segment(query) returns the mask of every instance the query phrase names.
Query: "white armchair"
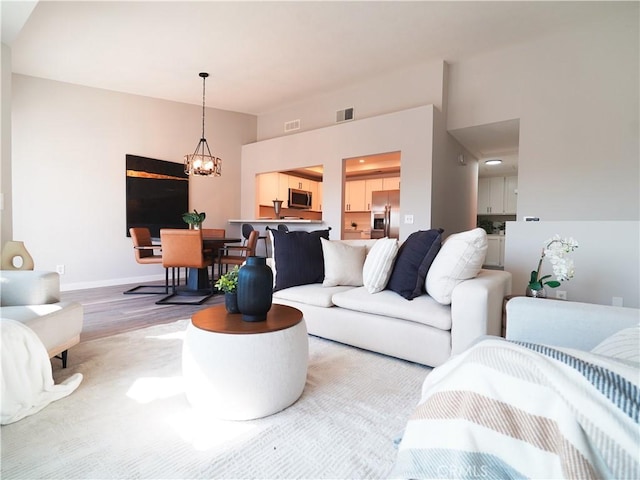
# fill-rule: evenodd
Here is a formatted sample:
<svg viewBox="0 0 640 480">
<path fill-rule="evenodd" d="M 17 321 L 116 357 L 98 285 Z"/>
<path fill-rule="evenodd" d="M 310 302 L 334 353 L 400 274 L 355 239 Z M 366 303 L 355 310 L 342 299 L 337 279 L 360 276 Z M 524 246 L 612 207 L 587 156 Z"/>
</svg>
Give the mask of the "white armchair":
<svg viewBox="0 0 640 480">
<path fill-rule="evenodd" d="M 640 309 L 555 300 L 545 300 L 526 297 L 515 297 L 508 301 L 506 307 L 507 316 L 506 339 L 590 351 L 603 340 L 620 330 L 630 327 L 637 326 L 640 322 Z"/>
<path fill-rule="evenodd" d="M 80 335 L 83 324 L 83 307 L 77 302 L 60 301 L 59 275 L 53 272 L 22 270 L 1 270 L 0 275 L 0 320 L 10 319 L 22 322 L 34 331 L 43 343 L 50 357 L 60 356 L 64 369 L 67 363 L 67 349 L 80 342 Z"/>
</svg>

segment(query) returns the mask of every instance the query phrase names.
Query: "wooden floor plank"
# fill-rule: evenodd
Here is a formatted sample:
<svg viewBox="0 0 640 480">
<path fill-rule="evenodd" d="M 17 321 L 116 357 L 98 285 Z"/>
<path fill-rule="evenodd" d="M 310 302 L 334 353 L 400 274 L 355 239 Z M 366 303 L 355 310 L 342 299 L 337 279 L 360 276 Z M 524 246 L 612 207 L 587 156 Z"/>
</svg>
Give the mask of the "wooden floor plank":
<svg viewBox="0 0 640 480">
<path fill-rule="evenodd" d="M 106 287 L 61 292 L 62 299 L 68 301 L 74 301 L 82 304 L 84 308 L 84 321 L 81 341 L 106 337 L 119 333 L 138 329 L 154 325 L 169 323 L 182 319 L 189 318 L 194 313 L 204 308 L 224 302 L 224 296 L 220 294 L 210 298 L 201 305 L 156 305 L 155 302 L 163 297 L 163 294 L 153 295 L 134 295 L 122 293 L 136 285 L 119 285 Z"/>
</svg>

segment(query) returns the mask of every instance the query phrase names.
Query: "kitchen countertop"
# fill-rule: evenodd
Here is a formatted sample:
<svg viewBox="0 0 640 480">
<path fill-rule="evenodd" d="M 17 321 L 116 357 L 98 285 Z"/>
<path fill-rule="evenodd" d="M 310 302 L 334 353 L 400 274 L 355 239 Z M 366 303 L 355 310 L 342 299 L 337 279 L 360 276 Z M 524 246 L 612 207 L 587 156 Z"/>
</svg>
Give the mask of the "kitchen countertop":
<svg viewBox="0 0 640 480">
<path fill-rule="evenodd" d="M 282 224 L 320 224 L 324 223 L 323 220 L 299 219 L 278 219 L 274 218 L 268 219 L 260 218 L 262 219 L 232 219 L 228 220 L 228 223 L 242 223 L 265 224 L 269 224 L 273 223 Z"/>
</svg>

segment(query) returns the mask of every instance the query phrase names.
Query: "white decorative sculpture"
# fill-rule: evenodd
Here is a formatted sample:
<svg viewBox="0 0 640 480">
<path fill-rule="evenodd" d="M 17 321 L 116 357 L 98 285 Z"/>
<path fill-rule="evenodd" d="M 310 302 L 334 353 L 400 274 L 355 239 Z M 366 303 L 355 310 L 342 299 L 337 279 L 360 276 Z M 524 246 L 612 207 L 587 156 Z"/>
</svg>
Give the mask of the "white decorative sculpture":
<svg viewBox="0 0 640 480">
<path fill-rule="evenodd" d="M 22 241 L 7 241 L 2 250 L 0 268 L 3 270 L 34 270 L 34 260 L 27 250 Z"/>
</svg>

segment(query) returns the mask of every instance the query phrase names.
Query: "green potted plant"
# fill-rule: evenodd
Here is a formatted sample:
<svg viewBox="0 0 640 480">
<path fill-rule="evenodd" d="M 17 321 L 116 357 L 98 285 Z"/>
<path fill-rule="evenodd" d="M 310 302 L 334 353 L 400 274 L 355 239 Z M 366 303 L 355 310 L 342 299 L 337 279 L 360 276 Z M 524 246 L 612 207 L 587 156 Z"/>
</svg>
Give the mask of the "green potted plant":
<svg viewBox="0 0 640 480">
<path fill-rule="evenodd" d="M 204 212 L 199 213 L 195 208 L 193 212 L 187 212 L 182 214 L 182 218 L 184 222 L 188 224 L 192 229 L 200 229 L 200 228 L 206 217 L 206 213 Z"/>
<path fill-rule="evenodd" d="M 355 222 L 351 222 L 351 227 L 355 230 L 357 227 L 357 223 Z"/>
<path fill-rule="evenodd" d="M 230 313 L 239 313 L 237 301 L 237 297 L 238 275 L 239 267 L 235 266 L 234 268 L 223 275 L 218 279 L 214 286 L 225 294 L 225 308 Z"/>
<path fill-rule="evenodd" d="M 483 219 L 482 219 L 478 221 L 477 226 L 480 228 L 484 229 L 487 234 L 492 234 L 493 232 L 493 222 L 489 220 Z"/>
</svg>

